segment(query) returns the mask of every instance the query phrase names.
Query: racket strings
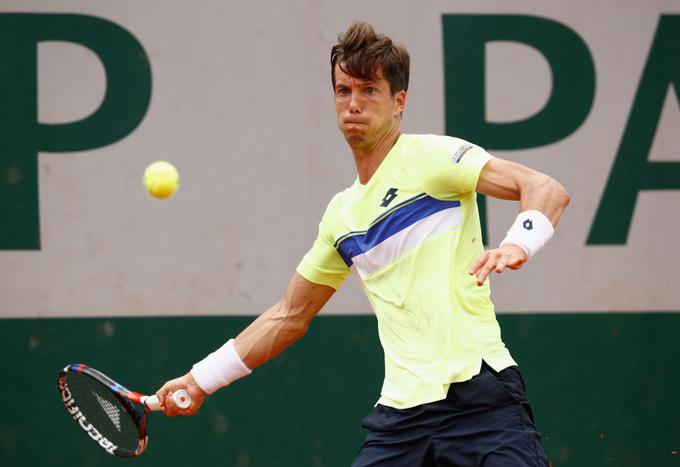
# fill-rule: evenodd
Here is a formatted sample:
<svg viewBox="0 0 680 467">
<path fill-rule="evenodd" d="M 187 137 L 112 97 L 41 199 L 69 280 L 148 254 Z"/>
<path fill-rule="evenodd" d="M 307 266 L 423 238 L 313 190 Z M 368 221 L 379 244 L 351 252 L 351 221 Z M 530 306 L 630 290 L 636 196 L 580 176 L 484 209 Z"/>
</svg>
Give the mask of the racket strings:
<svg viewBox="0 0 680 467">
<path fill-rule="evenodd" d="M 120 408 L 116 406 L 96 393 L 97 392 L 92 391 L 92 393 L 95 397 L 104 410 L 104 411 L 119 432 L 121 432 L 121 412 Z"/>
<path fill-rule="evenodd" d="M 66 381 L 73 401 L 73 406 L 77 406 L 82 417 L 73 408 L 69 410 L 89 436 L 103 446 L 109 442 L 115 445 L 115 450 L 132 454 L 138 449 L 140 442 L 140 434 L 135 419 L 138 414 L 131 414 L 123 402 L 105 386 L 88 376 L 77 373 L 68 373 Z"/>
</svg>

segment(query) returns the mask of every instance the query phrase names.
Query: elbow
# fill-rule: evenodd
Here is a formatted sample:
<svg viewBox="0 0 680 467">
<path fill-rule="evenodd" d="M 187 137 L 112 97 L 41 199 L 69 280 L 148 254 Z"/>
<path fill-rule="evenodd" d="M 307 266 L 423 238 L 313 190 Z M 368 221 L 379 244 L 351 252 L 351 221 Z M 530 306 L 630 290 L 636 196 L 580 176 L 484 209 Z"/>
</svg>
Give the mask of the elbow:
<svg viewBox="0 0 680 467">
<path fill-rule="evenodd" d="M 566 189 L 561 184 L 551 177 L 543 174 L 540 174 L 536 180 L 534 186 L 536 193 L 541 193 L 543 199 L 547 201 L 549 204 L 562 210 L 567 207 L 571 200 L 570 196 Z"/>
<path fill-rule="evenodd" d="M 553 191 L 556 203 L 559 206 L 563 209 L 567 207 L 571 200 L 570 196 L 566 189 L 558 182 L 552 179 L 554 186 Z"/>
<path fill-rule="evenodd" d="M 562 214 L 571 200 L 570 196 L 566 189 L 558 182 L 553 179 L 549 180 L 550 185 L 549 194 L 547 200 L 546 211 L 549 218 L 554 227 L 556 227 Z"/>
<path fill-rule="evenodd" d="M 291 337 L 292 336 L 293 340 L 297 340 L 303 337 L 307 332 L 309 328 L 309 323 L 305 321 L 297 320 L 292 320 L 288 325 L 290 332 Z"/>
<path fill-rule="evenodd" d="M 282 330 L 287 340 L 291 343 L 303 337 L 307 333 L 310 323 L 308 319 L 305 319 L 304 314 L 300 313 L 293 309 L 281 304 L 276 311 L 273 320 L 278 323 L 278 328 Z"/>
</svg>

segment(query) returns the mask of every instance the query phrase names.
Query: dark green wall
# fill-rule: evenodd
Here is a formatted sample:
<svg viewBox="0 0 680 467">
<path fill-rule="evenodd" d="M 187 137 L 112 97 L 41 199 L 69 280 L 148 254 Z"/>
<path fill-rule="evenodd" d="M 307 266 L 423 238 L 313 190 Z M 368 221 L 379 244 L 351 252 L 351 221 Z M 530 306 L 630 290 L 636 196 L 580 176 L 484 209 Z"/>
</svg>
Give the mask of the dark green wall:
<svg viewBox="0 0 680 467">
<path fill-rule="evenodd" d="M 88 363 L 136 390 L 150 392 L 165 381 L 186 371 L 193 362 L 240 330 L 252 318 L 149 318 L 0 320 L 0 339 L 6 379 L 0 393 L 4 402 L 0 408 L 0 446 L 3 466 L 105 466 L 131 462 L 138 466 L 348 466 L 364 437 L 359 423 L 377 398 L 382 378 L 382 357 L 373 316 L 316 318 L 308 335 L 280 358 L 256 370 L 253 375 L 210 397 L 197 417 L 168 419 L 156 413 L 150 418 L 150 446 L 141 458 L 129 461 L 111 457 L 86 438 L 65 413 L 55 385 L 56 374 L 68 362 Z M 680 314 L 627 314 L 500 315 L 505 340 L 522 367 L 547 450 L 555 466 L 680 466 L 680 426 L 680 378 L 676 362 L 680 352 Z"/>
</svg>

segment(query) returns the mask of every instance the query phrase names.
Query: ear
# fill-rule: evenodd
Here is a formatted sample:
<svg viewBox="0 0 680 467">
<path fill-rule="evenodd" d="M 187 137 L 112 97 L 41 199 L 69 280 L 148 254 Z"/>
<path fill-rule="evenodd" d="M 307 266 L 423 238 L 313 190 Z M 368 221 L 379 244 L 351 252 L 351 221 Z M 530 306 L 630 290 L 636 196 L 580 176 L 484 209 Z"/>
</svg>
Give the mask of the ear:
<svg viewBox="0 0 680 467">
<path fill-rule="evenodd" d="M 401 90 L 395 93 L 393 100 L 394 100 L 394 115 L 400 115 L 403 111 L 405 107 L 406 103 L 406 97 L 407 95 L 405 90 Z"/>
</svg>

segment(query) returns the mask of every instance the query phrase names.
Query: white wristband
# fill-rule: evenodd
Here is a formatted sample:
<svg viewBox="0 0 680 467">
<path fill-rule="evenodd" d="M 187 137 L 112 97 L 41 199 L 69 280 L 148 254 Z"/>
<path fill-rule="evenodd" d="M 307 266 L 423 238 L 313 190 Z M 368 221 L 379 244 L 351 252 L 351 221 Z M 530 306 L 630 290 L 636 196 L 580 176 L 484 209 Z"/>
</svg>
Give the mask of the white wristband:
<svg viewBox="0 0 680 467">
<path fill-rule="evenodd" d="M 552 224 L 542 212 L 535 210 L 528 210 L 520 213 L 517 217 L 500 246 L 507 244 L 514 244 L 524 249 L 530 258 L 542 248 L 552 236 L 554 232 L 554 228 Z"/>
<path fill-rule="evenodd" d="M 231 339 L 217 350 L 199 362 L 193 365 L 191 373 L 195 381 L 202 390 L 208 394 L 212 394 L 217 390 L 244 376 L 248 375 L 252 372 L 243 362 L 234 347 L 234 339 Z"/>
</svg>

